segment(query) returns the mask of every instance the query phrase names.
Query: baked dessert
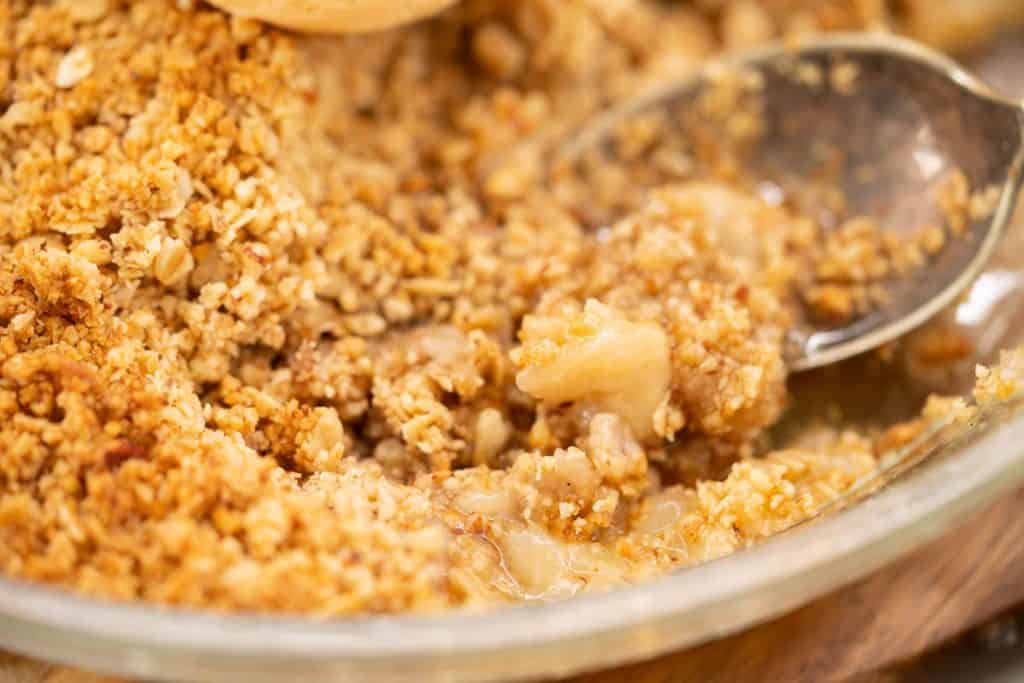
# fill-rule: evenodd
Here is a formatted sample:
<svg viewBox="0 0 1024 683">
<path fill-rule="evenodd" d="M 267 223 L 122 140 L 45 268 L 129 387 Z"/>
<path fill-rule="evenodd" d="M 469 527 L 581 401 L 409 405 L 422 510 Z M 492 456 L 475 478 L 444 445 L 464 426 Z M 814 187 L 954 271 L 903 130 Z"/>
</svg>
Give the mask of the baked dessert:
<svg viewBox="0 0 1024 683">
<path fill-rule="evenodd" d="M 878 454 L 913 437 L 921 421 L 860 428 L 809 423 L 782 441 L 771 434 L 791 393 L 781 355 L 782 336 L 801 304 L 793 289 L 808 258 L 819 259 L 814 219 L 751 191 L 728 166 L 728 148 L 696 160 L 665 153 L 658 161 L 672 180 L 635 192 L 627 164 L 598 164 L 585 184 L 572 174 L 553 178 L 540 144 L 524 155 L 506 153 L 523 138 L 542 140 L 652 81 L 727 50 L 783 34 L 904 22 L 865 2 L 592 3 L 545 0 L 463 2 L 432 21 L 378 34 L 324 39 L 300 37 L 202 5 L 164 0 L 12 0 L 0 14 L 0 88 L 0 571 L 105 598 L 233 610 L 283 611 L 322 615 L 435 610 L 560 597 L 637 580 L 728 553 L 810 517 L 876 467 Z M 622 133 L 622 153 L 646 154 L 654 125 L 639 120 Z M 994 396 L 1013 387 L 1021 364 L 1015 356 L 984 377 Z"/>
</svg>

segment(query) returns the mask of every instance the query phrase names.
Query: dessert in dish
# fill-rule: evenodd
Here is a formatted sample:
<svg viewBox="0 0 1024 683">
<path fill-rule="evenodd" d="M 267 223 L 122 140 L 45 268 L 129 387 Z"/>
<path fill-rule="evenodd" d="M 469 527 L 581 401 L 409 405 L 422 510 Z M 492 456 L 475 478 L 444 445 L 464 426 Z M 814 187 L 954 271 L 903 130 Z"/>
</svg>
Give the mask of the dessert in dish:
<svg viewBox="0 0 1024 683">
<path fill-rule="evenodd" d="M 798 316 L 856 317 L 879 298 L 876 281 L 926 262 L 930 250 L 958 233 L 957 214 L 986 210 L 986 192 L 950 175 L 947 226 L 923 226 L 912 243 L 888 244 L 865 217 L 843 216 L 844 227 L 824 241 L 817 221 L 783 199 L 756 192 L 732 162 L 731 147 L 756 129 L 756 118 L 734 101 L 708 103 L 707 117 L 724 119 L 733 135 L 688 156 L 669 144 L 651 154 L 658 121 L 632 120 L 619 134 L 620 161 L 598 160 L 579 173 L 545 167 L 544 140 L 668 73 L 695 67 L 715 54 L 783 34 L 914 22 L 867 3 L 708 3 L 466 2 L 426 23 L 377 34 L 343 38 L 303 38 L 204 6 L 159 0 L 15 1 L 0 16 L 4 60 L 0 175 L 0 571 L 106 598 L 222 609 L 280 611 L 325 615 L 436 610 L 561 597 L 639 580 L 734 551 L 813 516 L 877 467 L 878 455 L 913 438 L 923 420 L 856 429 L 808 424 L 783 440 L 770 433 L 788 405 L 783 336 Z M 1021 362 L 1012 354 L 1002 367 L 982 373 L 984 397 L 1012 391 Z M 654 158 L 664 177 L 637 183 L 631 160 Z M 925 413 L 966 410 L 954 400 L 929 402 Z M 523 139 L 541 141 L 521 154 Z"/>
</svg>

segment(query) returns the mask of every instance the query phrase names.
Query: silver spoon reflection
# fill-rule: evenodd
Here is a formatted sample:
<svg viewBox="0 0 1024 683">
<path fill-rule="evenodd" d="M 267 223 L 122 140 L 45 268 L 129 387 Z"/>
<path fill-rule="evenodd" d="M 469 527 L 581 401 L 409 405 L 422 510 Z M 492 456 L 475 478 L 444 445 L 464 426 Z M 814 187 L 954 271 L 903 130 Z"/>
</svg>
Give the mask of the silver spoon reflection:
<svg viewBox="0 0 1024 683">
<path fill-rule="evenodd" d="M 914 329 L 956 300 L 984 268 L 1009 220 L 1021 182 L 1024 159 L 1024 104 L 1001 97 L 946 56 L 910 41 L 889 36 L 858 34 L 825 37 L 798 45 L 767 47 L 733 57 L 602 114 L 564 145 L 559 153 L 569 162 L 606 143 L 625 119 L 657 110 L 686 111 L 727 73 L 755 74 L 764 127 L 744 159 L 744 167 L 760 180 L 768 195 L 784 193 L 821 174 L 823 158 L 816 150 L 830 150 L 830 159 L 842 159 L 830 180 L 842 193 L 848 214 L 870 216 L 886 231 L 943 221 L 935 186 L 952 168 L 964 172 L 972 188 L 997 188 L 998 196 L 992 212 L 974 218 L 965 236 L 949 240 L 923 267 L 887 286 L 890 297 L 870 313 L 835 327 L 805 324 L 790 331 L 785 357 L 790 370 L 799 371 L 830 364 L 882 345 Z M 815 212 L 816 207 L 803 205 L 801 209 Z"/>
</svg>

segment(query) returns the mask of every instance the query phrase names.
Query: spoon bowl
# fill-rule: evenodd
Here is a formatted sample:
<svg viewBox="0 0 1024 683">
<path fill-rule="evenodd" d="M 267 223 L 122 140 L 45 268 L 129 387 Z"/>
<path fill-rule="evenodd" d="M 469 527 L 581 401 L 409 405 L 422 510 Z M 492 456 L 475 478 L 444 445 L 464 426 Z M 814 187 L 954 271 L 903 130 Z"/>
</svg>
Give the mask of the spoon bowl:
<svg viewBox="0 0 1024 683">
<path fill-rule="evenodd" d="M 565 160 L 575 164 L 592 152 L 615 153 L 615 133 L 625 122 L 652 113 L 665 113 L 670 121 L 686 121 L 687 114 L 707 108 L 708 95 L 728 82 L 741 83 L 759 116 L 758 133 L 733 146 L 740 167 L 753 178 L 766 201 L 786 199 L 826 230 L 835 229 L 843 217 L 865 216 L 898 238 L 929 225 L 942 226 L 946 220 L 941 196 L 953 173 L 962 174 L 969 187 L 988 198 L 967 210 L 965 230 L 957 230 L 923 266 L 885 282 L 885 300 L 864 315 L 833 325 L 805 321 L 790 330 L 786 351 L 788 368 L 799 371 L 830 364 L 882 345 L 912 330 L 952 303 L 978 275 L 992 253 L 1011 214 L 1022 177 L 1024 109 L 1019 103 L 1001 97 L 946 56 L 908 40 L 882 35 L 850 34 L 819 38 L 805 44 L 773 46 L 747 52 L 665 85 L 597 117 L 562 147 Z M 711 136 L 726 140 L 743 121 L 725 118 Z M 694 133 L 685 123 L 679 127 L 684 137 Z"/>
</svg>

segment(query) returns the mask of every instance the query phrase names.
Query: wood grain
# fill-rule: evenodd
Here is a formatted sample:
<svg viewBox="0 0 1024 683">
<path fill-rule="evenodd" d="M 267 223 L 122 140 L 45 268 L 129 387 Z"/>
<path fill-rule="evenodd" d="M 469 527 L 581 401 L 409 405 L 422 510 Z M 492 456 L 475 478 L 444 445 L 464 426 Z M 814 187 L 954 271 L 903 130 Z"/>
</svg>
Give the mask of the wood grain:
<svg viewBox="0 0 1024 683">
<path fill-rule="evenodd" d="M 733 637 L 650 661 L 606 672 L 579 677 L 564 683 L 709 683 L 745 681 L 800 683 L 840 681 L 886 668 L 927 651 L 963 631 L 1024 600 L 1024 490 L 992 506 L 949 535 L 863 581 L 821 599 L 786 616 Z M 57 667 L 51 667 L 0 653 L 0 683 L 104 683 L 116 680 Z"/>
</svg>

